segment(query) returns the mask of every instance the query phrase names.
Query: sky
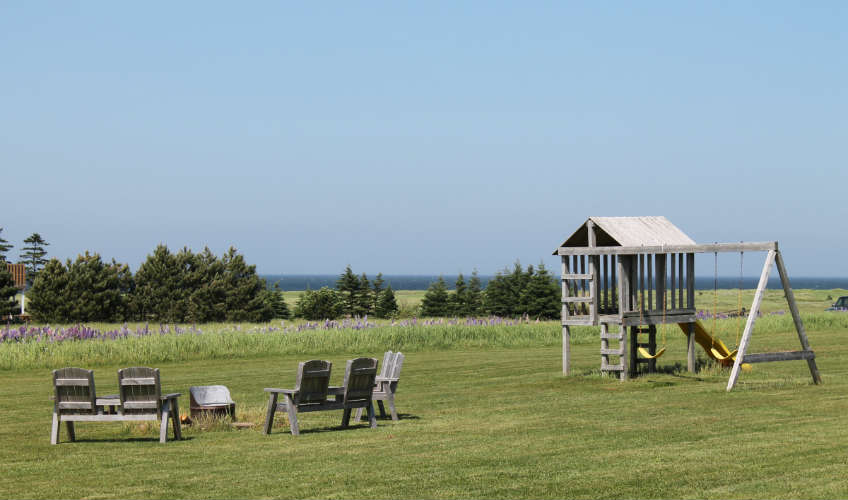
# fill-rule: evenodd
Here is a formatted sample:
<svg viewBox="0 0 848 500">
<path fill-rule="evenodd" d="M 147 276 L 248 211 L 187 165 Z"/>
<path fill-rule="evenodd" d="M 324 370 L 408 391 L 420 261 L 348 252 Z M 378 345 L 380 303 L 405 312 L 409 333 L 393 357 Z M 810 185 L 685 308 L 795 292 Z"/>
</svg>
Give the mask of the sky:
<svg viewBox="0 0 848 500">
<path fill-rule="evenodd" d="M 778 240 L 791 276 L 848 276 L 846 144 L 848 137 L 848 3 L 842 2 L 300 2 L 52 2 L 0 2 L 0 180 L 5 194 L 0 225 L 16 259 L 26 237 L 36 231 L 50 243 L 48 255 L 65 260 L 88 250 L 137 268 L 158 244 L 222 253 L 234 245 L 261 274 L 335 274 L 350 264 L 356 272 L 399 274 L 493 273 L 515 262 L 559 268 L 551 252 L 590 216 L 664 215 L 697 242 Z M 725 256 L 719 275 L 739 273 L 738 256 Z M 746 274 L 758 274 L 763 256 L 745 256 Z M 701 259 L 697 274 L 713 275 L 713 263 Z"/>
</svg>

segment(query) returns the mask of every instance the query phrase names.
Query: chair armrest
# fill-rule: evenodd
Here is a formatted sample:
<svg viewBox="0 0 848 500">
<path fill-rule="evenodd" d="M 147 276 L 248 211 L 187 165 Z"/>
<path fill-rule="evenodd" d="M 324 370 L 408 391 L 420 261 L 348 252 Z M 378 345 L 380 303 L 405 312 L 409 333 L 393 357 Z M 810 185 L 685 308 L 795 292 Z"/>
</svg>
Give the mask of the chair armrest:
<svg viewBox="0 0 848 500">
<path fill-rule="evenodd" d="M 375 382 L 398 382 L 400 378 L 396 377 L 386 377 L 378 376 L 375 378 Z"/>
<path fill-rule="evenodd" d="M 168 393 L 170 394 L 162 395 L 161 398 L 162 400 L 171 399 L 175 399 L 181 396 L 181 393 Z"/>
<path fill-rule="evenodd" d="M 343 386 L 329 386 L 328 389 L 328 396 L 333 395 L 331 396 L 343 395 L 344 393 L 345 387 Z"/>
<path fill-rule="evenodd" d="M 265 392 L 276 393 L 280 393 L 284 394 L 293 395 L 297 394 L 300 391 L 287 389 L 269 388 L 265 388 L 264 390 Z"/>
</svg>

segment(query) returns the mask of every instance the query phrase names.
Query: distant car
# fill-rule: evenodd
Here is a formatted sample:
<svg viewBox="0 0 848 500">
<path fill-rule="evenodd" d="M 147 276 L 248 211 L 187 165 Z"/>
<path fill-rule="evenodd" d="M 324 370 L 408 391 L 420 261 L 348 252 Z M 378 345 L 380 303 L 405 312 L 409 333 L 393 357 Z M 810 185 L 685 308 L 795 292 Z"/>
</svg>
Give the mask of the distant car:
<svg viewBox="0 0 848 500">
<path fill-rule="evenodd" d="M 826 311 L 841 311 L 848 310 L 848 296 L 841 296 L 831 307 L 826 309 Z"/>
</svg>

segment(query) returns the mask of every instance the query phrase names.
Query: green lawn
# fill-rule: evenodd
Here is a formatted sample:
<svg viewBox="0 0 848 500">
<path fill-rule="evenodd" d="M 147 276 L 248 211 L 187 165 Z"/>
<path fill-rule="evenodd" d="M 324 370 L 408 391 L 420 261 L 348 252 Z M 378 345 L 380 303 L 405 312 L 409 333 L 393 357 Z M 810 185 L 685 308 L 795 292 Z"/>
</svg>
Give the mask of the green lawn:
<svg viewBox="0 0 848 500">
<path fill-rule="evenodd" d="M 724 393 L 728 372 L 708 366 L 700 375 L 685 374 L 685 337 L 668 333 L 668 353 L 658 361 L 665 373 L 651 374 L 624 383 L 598 375 L 598 342 L 583 342 L 573 346 L 574 377 L 562 377 L 559 346 L 481 347 L 408 352 L 397 397 L 401 421 L 380 420 L 376 431 L 363 426 L 339 431 L 341 412 L 311 413 L 301 415 L 301 437 L 291 437 L 281 415 L 271 437 L 258 430 L 186 429 L 184 441 L 158 444 L 158 429 L 114 423 L 77 423 L 77 443 L 69 443 L 63 427 L 61 445 L 50 446 L 51 396 L 50 372 L 46 369 L 0 371 L 0 461 L 6 476 L 0 484 L 1 498 L 353 498 L 601 498 L 848 498 L 848 455 L 844 452 L 848 437 L 848 353 L 845 329 L 810 330 L 809 334 L 825 384 L 813 387 L 805 362 L 768 363 L 742 375 L 734 393 Z M 165 391 L 183 392 L 182 407 L 187 408 L 189 385 L 226 384 L 238 403 L 240 419 L 260 423 L 266 402 L 263 387 L 292 387 L 297 362 L 309 358 L 303 354 L 160 363 Z M 795 349 L 798 341 L 793 331 L 769 331 L 758 336 L 755 329 L 752 350 Z M 344 352 L 320 356 L 334 362 L 333 384 L 341 381 L 345 359 L 363 354 L 382 358 L 382 351 Z M 98 393 L 116 393 L 116 366 L 97 366 L 96 377 Z M 552 335 L 558 335 L 557 323 L 548 323 Z"/>
</svg>

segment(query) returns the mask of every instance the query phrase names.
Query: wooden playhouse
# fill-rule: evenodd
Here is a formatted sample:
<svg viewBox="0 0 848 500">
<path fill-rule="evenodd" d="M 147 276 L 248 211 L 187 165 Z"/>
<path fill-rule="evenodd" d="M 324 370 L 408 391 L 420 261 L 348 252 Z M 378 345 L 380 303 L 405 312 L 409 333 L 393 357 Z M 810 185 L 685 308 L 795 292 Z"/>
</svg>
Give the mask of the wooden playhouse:
<svg viewBox="0 0 848 500">
<path fill-rule="evenodd" d="M 815 383 L 820 383 L 820 378 L 797 307 L 777 242 L 698 244 L 663 216 L 646 217 L 590 217 L 554 251 L 562 260 L 562 300 L 563 374 L 570 374 L 570 328 L 578 324 L 600 326 L 600 342 L 601 372 L 617 373 L 622 380 L 635 375 L 642 364 L 652 371 L 665 348 L 657 351 L 657 325 L 676 323 L 687 336 L 687 369 L 695 371 L 695 343 L 700 344 L 710 357 L 723 364 L 733 366 L 727 388 L 728 392 L 735 385 L 742 364 L 786 360 L 806 360 Z M 765 263 L 738 348 L 732 352 L 699 322 L 695 305 L 695 253 L 767 252 Z M 746 353 L 747 348 L 773 262 L 776 265 L 802 349 L 798 351 L 767 353 Z"/>
</svg>

